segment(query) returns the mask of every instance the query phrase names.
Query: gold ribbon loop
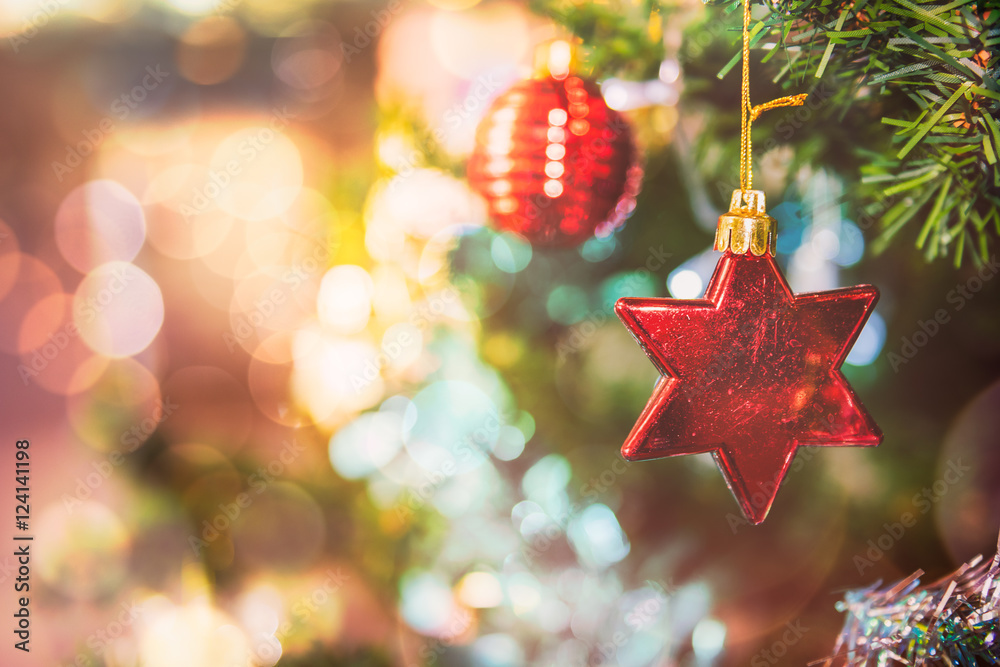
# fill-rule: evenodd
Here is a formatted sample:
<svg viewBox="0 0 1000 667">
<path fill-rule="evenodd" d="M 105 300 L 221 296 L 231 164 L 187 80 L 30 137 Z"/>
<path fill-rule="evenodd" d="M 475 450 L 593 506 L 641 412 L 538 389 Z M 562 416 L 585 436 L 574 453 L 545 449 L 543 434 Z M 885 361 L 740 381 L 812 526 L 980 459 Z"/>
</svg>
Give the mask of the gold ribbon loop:
<svg viewBox="0 0 1000 667">
<path fill-rule="evenodd" d="M 776 221 L 766 214 L 764 192 L 752 190 L 751 124 L 766 110 L 781 107 L 799 106 L 803 104 L 808 94 L 800 94 L 783 97 L 755 106 L 749 104 L 749 48 L 750 0 L 744 0 L 744 14 L 742 60 L 741 147 L 740 190 L 734 191 L 729 212 L 719 217 L 715 242 L 715 249 L 722 252 L 729 251 L 739 254 L 774 255 L 776 242 Z"/>
<path fill-rule="evenodd" d="M 751 15 L 750 8 L 751 0 L 744 0 L 744 13 L 742 49 L 742 100 L 741 123 L 741 157 L 740 180 L 741 189 L 745 192 L 752 190 L 752 163 L 751 124 L 766 110 L 779 107 L 798 106 L 803 104 L 808 94 L 799 94 L 791 96 L 782 97 L 772 101 L 752 107 L 750 103 L 749 90 L 749 61 L 750 21 Z"/>
<path fill-rule="evenodd" d="M 784 107 L 799 106 L 803 105 L 808 94 L 797 94 L 797 95 L 782 97 L 753 107 L 750 111 L 750 122 L 754 121 L 760 116 L 762 112 L 773 108 Z"/>
</svg>

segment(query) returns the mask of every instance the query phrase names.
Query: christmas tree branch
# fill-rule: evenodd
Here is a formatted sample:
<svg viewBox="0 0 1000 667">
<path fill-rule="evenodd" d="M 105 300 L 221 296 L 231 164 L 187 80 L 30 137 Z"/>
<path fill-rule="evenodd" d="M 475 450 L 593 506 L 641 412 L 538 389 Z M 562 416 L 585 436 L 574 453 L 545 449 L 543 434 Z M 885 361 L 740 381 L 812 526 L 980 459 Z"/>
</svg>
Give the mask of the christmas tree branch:
<svg viewBox="0 0 1000 667">
<path fill-rule="evenodd" d="M 882 151 L 868 153 L 868 163 L 862 167 L 860 197 L 866 201 L 878 195 L 902 197 L 882 215 L 875 251 L 882 250 L 910 221 L 923 220 L 916 244 L 929 260 L 952 252 L 957 267 L 967 244 L 976 259 L 986 260 L 1000 230 L 1000 99 L 1000 51 L 1000 10 L 989 11 L 973 0 L 956 0 L 947 4 L 917 0 L 852 0 L 844 3 L 825 0 L 775 0 L 762 24 L 760 46 L 786 52 L 789 61 L 777 78 L 793 89 L 819 77 L 853 94 L 837 98 L 846 113 L 850 105 L 874 106 L 888 132 Z M 726 9 L 740 6 L 738 1 L 726 1 Z"/>
<path fill-rule="evenodd" d="M 881 252 L 905 229 L 920 224 L 915 243 L 929 259 L 951 255 L 957 267 L 966 252 L 978 261 L 986 261 L 1000 233 L 1000 7 L 989 10 L 983 0 L 932 2 L 928 0 L 767 0 L 757 12 L 750 40 L 756 58 L 774 71 L 774 81 L 793 91 L 830 90 L 823 101 L 840 119 L 876 116 L 883 132 L 854 138 L 852 152 L 860 168 L 860 181 L 851 198 L 868 214 L 877 213 L 879 235 L 872 247 Z M 670 5 L 647 2 L 620 6 L 555 0 L 531 0 L 531 8 L 561 24 L 582 41 L 591 73 L 639 78 L 654 73 L 663 52 L 658 29 Z M 705 10 L 716 15 L 689 28 L 684 39 L 704 45 L 705 34 L 729 33 L 737 40 L 741 0 L 720 0 Z M 696 68 L 685 73 L 687 89 L 701 92 Z M 721 78 L 739 63 L 739 48 L 716 75 Z M 818 141 L 842 142 L 843 137 L 827 138 L 817 126 Z"/>
</svg>

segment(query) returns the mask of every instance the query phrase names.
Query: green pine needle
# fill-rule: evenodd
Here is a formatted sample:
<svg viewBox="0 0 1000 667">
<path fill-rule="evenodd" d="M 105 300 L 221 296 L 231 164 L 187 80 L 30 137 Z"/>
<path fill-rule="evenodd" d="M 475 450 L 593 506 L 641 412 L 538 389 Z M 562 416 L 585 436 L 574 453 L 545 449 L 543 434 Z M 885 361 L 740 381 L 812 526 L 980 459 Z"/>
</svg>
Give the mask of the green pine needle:
<svg viewBox="0 0 1000 667">
<path fill-rule="evenodd" d="M 878 253 L 912 221 L 923 220 L 914 243 L 930 260 L 954 252 L 954 261 L 960 264 L 967 239 L 976 259 L 987 257 L 998 236 L 996 227 L 1000 227 L 1000 88 L 1000 11 L 987 12 L 984 3 L 968 0 L 937 2 L 926 0 L 776 0 L 772 13 L 757 24 L 760 45 L 794 52 L 776 78 L 792 90 L 799 90 L 811 79 L 820 78 L 839 91 L 830 101 L 843 107 L 842 118 L 851 107 L 881 111 L 881 124 L 888 129 L 883 146 L 872 153 L 855 195 L 862 202 L 877 195 L 897 199 L 882 216 L 883 232 L 872 247 Z M 728 9 L 740 6 L 741 0 L 723 0 Z M 861 98 L 859 91 L 878 91 Z"/>
<path fill-rule="evenodd" d="M 755 62 L 772 69 L 771 77 L 792 92 L 803 92 L 818 85 L 831 92 L 823 102 L 829 123 L 872 116 L 881 120 L 883 141 L 873 144 L 868 135 L 855 146 L 853 159 L 863 161 L 860 177 L 844 172 L 844 181 L 859 183 L 849 195 L 861 209 L 878 200 L 883 211 L 880 237 L 871 246 L 877 253 L 914 221 L 921 221 L 914 242 L 929 259 L 950 255 L 960 264 L 964 252 L 979 261 L 988 257 L 1000 233 L 1000 6 L 978 0 L 755 0 L 755 9 L 767 8 L 768 14 L 754 21 L 751 36 Z M 593 75 L 643 76 L 655 72 L 663 55 L 662 45 L 651 38 L 648 20 L 655 11 L 668 23 L 679 2 L 644 0 L 640 3 L 612 0 L 609 4 L 567 0 L 531 0 L 533 9 L 562 24 L 583 41 Z M 707 22 L 691 22 L 684 36 L 704 48 L 706 31 L 717 44 L 724 42 L 731 57 L 716 75 L 721 79 L 739 63 L 741 0 L 707 0 Z M 829 138 L 813 117 L 812 140 L 800 142 L 819 155 L 842 152 L 833 132 Z M 704 90 L 707 84 L 686 73 L 688 91 Z"/>
</svg>

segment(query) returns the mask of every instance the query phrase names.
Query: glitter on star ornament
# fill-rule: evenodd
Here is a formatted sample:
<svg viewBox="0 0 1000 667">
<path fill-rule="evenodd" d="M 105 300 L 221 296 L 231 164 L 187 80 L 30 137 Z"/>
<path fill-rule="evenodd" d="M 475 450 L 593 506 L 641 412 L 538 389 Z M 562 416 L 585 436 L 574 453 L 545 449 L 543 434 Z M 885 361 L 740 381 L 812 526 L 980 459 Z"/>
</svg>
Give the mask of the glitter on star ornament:
<svg viewBox="0 0 1000 667">
<path fill-rule="evenodd" d="M 715 247 L 723 253 L 703 299 L 621 298 L 615 311 L 663 376 L 621 450 L 624 457 L 630 461 L 711 452 L 748 521 L 758 525 L 765 519 L 799 446 L 876 446 L 883 434 L 864 408 L 839 369 L 878 299 L 877 288 L 867 285 L 815 293 L 793 294 L 774 260 L 775 221 L 767 215 L 762 191 L 735 191 L 729 213 L 720 217 Z"/>
</svg>

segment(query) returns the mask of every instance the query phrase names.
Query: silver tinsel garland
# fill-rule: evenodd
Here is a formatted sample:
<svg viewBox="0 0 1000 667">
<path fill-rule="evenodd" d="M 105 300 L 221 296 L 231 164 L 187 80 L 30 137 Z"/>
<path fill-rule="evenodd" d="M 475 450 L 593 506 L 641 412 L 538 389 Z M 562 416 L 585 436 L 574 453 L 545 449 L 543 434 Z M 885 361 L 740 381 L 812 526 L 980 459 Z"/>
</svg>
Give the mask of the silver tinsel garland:
<svg viewBox="0 0 1000 667">
<path fill-rule="evenodd" d="M 921 570 L 889 587 L 880 589 L 880 582 L 868 588 L 848 592 L 843 601 L 837 603 L 838 610 L 847 612 L 845 624 L 830 658 L 811 664 L 822 664 L 826 667 L 889 667 L 894 665 L 968 667 L 1000 664 L 1000 541 L 993 562 L 984 561 L 982 556 L 976 557 L 945 578 L 926 586 L 920 585 Z"/>
</svg>

